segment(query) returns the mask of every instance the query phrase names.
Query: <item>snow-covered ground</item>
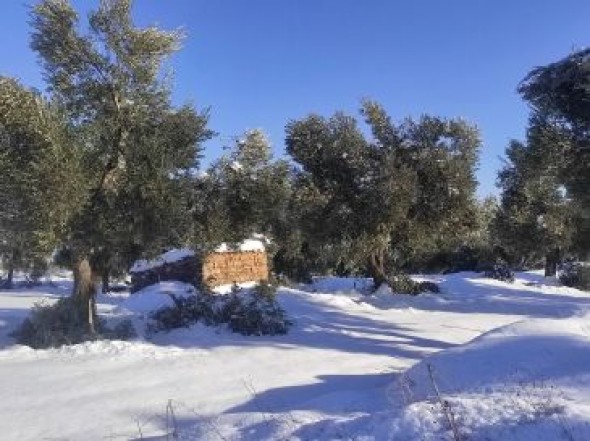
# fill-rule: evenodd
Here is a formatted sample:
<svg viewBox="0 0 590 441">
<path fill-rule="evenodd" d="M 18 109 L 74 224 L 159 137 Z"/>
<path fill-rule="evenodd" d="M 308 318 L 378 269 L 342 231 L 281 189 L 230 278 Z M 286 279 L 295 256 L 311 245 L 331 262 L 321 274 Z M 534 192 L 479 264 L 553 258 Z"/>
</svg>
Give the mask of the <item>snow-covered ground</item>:
<svg viewBox="0 0 590 441">
<path fill-rule="evenodd" d="M 0 291 L 0 440 L 165 440 L 175 426 L 180 440 L 333 440 L 453 440 L 446 418 L 452 418 L 461 438 L 470 441 L 559 440 L 590 441 L 590 294 L 550 283 L 537 273 L 521 273 L 514 284 L 485 279 L 473 273 L 426 277 L 440 283 L 442 293 L 415 297 L 383 295 L 366 297 L 358 293 L 367 283 L 362 280 L 326 278 L 300 289 L 280 289 L 279 300 L 295 323 L 287 336 L 247 337 L 201 325 L 127 342 L 101 341 L 50 350 L 37 350 L 15 345 L 9 335 L 36 302 L 51 302 L 68 293 L 71 281 L 62 279 L 35 289 Z M 120 293 L 99 297 L 99 312 L 110 321 L 130 316 L 140 331 L 150 310 L 168 301 L 163 291 L 189 295 L 190 286 L 164 282 L 135 297 Z M 442 406 L 434 392 L 435 385 L 440 391 Z"/>
</svg>

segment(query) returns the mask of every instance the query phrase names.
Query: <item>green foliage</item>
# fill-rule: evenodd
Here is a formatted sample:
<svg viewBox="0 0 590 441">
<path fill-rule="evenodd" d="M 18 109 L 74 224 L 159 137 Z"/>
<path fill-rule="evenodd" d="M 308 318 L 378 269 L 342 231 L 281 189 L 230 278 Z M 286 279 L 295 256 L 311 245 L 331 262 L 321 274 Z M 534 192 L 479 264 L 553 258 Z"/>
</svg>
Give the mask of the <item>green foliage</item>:
<svg viewBox="0 0 590 441">
<path fill-rule="evenodd" d="M 12 335 L 16 339 L 17 343 L 29 346 L 35 349 L 42 349 L 70 345 L 103 338 L 126 340 L 136 337 L 132 322 L 128 320 L 123 320 L 111 328 L 99 321 L 96 334 L 87 332 L 86 317 L 80 315 L 80 310 L 72 298 L 62 298 L 52 305 L 38 304 L 33 308 L 29 317 L 25 319 Z"/>
<path fill-rule="evenodd" d="M 19 229 L 11 228 L 7 239 L 0 242 L 9 246 L 8 254 L 14 256 L 14 244 L 33 241 L 40 246 L 18 245 L 26 250 L 44 247 L 47 252 L 58 244 L 71 250 L 76 279 L 73 295 L 80 298 L 74 303 L 83 309 L 93 305 L 94 285 L 92 274 L 99 271 L 107 281 L 109 273 L 122 273 L 139 256 L 158 253 L 165 247 L 182 245 L 189 240 L 191 228 L 189 212 L 193 171 L 197 166 L 202 143 L 213 135 L 207 128 L 207 114 L 187 105 L 176 107 L 172 105 L 170 77 L 164 75 L 165 62 L 179 48 L 182 35 L 177 31 L 165 31 L 153 26 L 142 28 L 134 24 L 131 12 L 132 0 L 104 0 L 88 15 L 88 23 L 83 23 L 68 0 L 41 0 L 30 9 L 31 47 L 38 55 L 47 87 L 47 101 L 12 80 L 0 80 L 0 160 L 9 172 L 10 179 L 0 179 L 0 192 L 8 201 L 2 211 L 16 213 L 22 218 Z M 0 218 L 14 220 L 10 213 Z"/>
<path fill-rule="evenodd" d="M 459 237 L 455 235 L 444 235 L 421 241 L 421 246 L 415 246 L 408 255 L 404 269 L 410 272 L 438 272 L 481 271 L 492 264 L 495 260 L 495 254 L 494 250 L 495 242 L 492 226 L 498 207 L 497 201 L 493 198 L 488 198 L 475 204 L 473 228 Z"/>
<path fill-rule="evenodd" d="M 460 245 L 455 248 L 451 247 L 429 250 L 420 254 L 415 254 L 411 257 L 406 269 L 411 272 L 438 273 L 452 273 L 464 271 L 474 271 L 479 272 L 490 266 L 495 260 L 495 254 L 493 248 L 487 244 L 479 244 L 475 245 L 471 242 L 465 241 L 466 243 Z"/>
<path fill-rule="evenodd" d="M 225 324 L 234 332 L 246 335 L 277 335 L 287 333 L 291 322 L 287 317 L 286 312 L 281 308 L 276 299 L 276 288 L 266 283 L 262 283 L 251 290 L 245 290 L 235 287 L 230 295 L 218 295 L 207 293 L 200 293 L 194 296 L 174 299 L 175 306 L 162 308 L 151 315 L 150 332 L 167 331 L 181 327 L 187 327 L 200 321 L 208 325 L 216 325 Z"/>
<path fill-rule="evenodd" d="M 281 308 L 276 299 L 276 287 L 263 283 L 255 287 L 251 292 L 237 293 L 232 293 L 231 298 L 224 310 L 224 315 L 229 318 L 228 326 L 234 332 L 246 335 L 277 335 L 286 334 L 291 323 L 288 319 L 285 311 Z"/>
<path fill-rule="evenodd" d="M 546 255 L 556 248 L 567 249 L 572 242 L 574 211 L 559 177 L 560 170 L 563 166 L 560 146 L 569 143 L 569 138 L 553 122 L 545 118 L 536 117 L 531 119 L 531 125 L 527 134 L 527 143 L 512 141 L 506 152 L 508 160 L 503 169 L 499 172 L 498 183 L 502 189 L 501 204 L 493 223 L 494 237 L 507 252 L 513 263 L 523 267 L 539 261 Z"/>
<path fill-rule="evenodd" d="M 83 308 L 77 314 L 86 319 L 96 314 L 84 314 L 94 295 L 93 271 L 105 275 L 124 272 L 138 256 L 159 252 L 163 248 L 187 243 L 192 227 L 189 211 L 192 195 L 192 174 L 197 166 L 202 143 L 213 135 L 207 128 L 207 114 L 187 105 L 176 107 L 171 104 L 170 78 L 162 74 L 166 61 L 180 46 L 181 34 L 177 31 L 163 31 L 153 26 L 141 28 L 132 23 L 131 0 L 104 0 L 88 16 L 88 25 L 82 24 L 70 2 L 65 0 L 42 0 L 31 7 L 31 48 L 38 54 L 48 88 L 46 98 L 11 79 L 0 76 L 0 255 L 10 277 L 15 269 L 35 268 L 45 255 L 57 247 L 68 248 L 76 277 L 73 294 L 79 298 L 70 305 Z M 36 313 L 41 324 L 54 318 L 59 325 L 67 305 L 60 303 L 55 309 Z M 79 324 L 75 320 L 56 328 L 65 330 L 63 336 L 51 334 L 47 341 L 65 342 L 78 340 L 68 326 Z M 28 330 L 37 335 L 35 323 L 31 322 Z"/>
<path fill-rule="evenodd" d="M 440 292 L 440 288 L 439 287 L 436 283 L 428 281 L 421 281 L 423 282 L 419 282 L 419 288 L 421 292 L 439 293 Z"/>
<path fill-rule="evenodd" d="M 323 201 L 322 197 L 319 193 L 311 184 L 307 176 L 297 173 L 292 180 L 291 194 L 283 217 L 283 221 L 277 224 L 272 240 L 278 244 L 278 249 L 273 257 L 273 269 L 276 274 L 282 275 L 296 282 L 311 283 L 311 277 L 313 273 L 325 274 L 336 268 L 341 260 L 343 249 L 339 244 L 316 241 L 310 233 L 316 228 L 316 220 Z"/>
<path fill-rule="evenodd" d="M 590 291 L 590 266 L 574 260 L 567 260 L 561 267 L 559 273 L 559 279 L 562 284 L 566 286 L 577 288 L 577 289 Z"/>
<path fill-rule="evenodd" d="M 533 69 L 519 85 L 519 93 L 538 110 L 566 120 L 573 128 L 582 130 L 590 127 L 590 110 L 588 106 L 590 99 L 590 79 L 588 75 L 588 69 L 590 65 L 590 49 L 584 49 L 572 53 L 559 61 Z"/>
<path fill-rule="evenodd" d="M 72 252 L 69 248 L 61 246 L 54 253 L 52 257 L 52 264 L 58 267 L 68 269 L 73 267 L 74 263 L 74 257 Z"/>
<path fill-rule="evenodd" d="M 294 192 L 298 208 L 302 242 L 322 253 L 326 251 L 337 257 L 335 262 L 351 268 L 368 265 L 368 270 L 374 278 L 383 280 L 387 264 L 399 269 L 406 263 L 413 250 L 430 246 L 442 237 L 459 236 L 473 228 L 472 221 L 475 208 L 475 166 L 479 144 L 478 131 L 461 120 L 445 120 L 424 115 L 419 121 L 407 120 L 398 126 L 394 125 L 382 107 L 375 102 L 365 101 L 361 111 L 374 136 L 372 140 L 366 139 L 354 118 L 338 113 L 328 119 L 314 114 L 300 121 L 292 121 L 287 127 L 287 151 L 300 167 Z"/>
<path fill-rule="evenodd" d="M 86 317 L 81 317 L 77 307 L 70 298 L 64 298 L 51 305 L 38 305 L 33 308 L 30 315 L 13 334 L 16 339 L 17 343 L 29 346 L 35 349 L 39 349 L 79 343 L 89 340 L 95 339 L 97 335 L 91 335 L 85 332 Z"/>
<path fill-rule="evenodd" d="M 31 9 L 31 22 L 33 29 L 31 46 L 39 55 L 51 96 L 62 104 L 68 124 L 72 126 L 70 138 L 78 148 L 78 170 L 84 177 L 84 185 L 77 187 L 80 197 L 70 207 L 66 234 L 62 238 L 76 256 L 88 256 L 95 267 L 102 271 L 121 270 L 142 254 L 158 253 L 165 246 L 182 244 L 188 239 L 190 223 L 187 211 L 190 197 L 191 172 L 197 165 L 202 142 L 213 134 L 206 128 L 207 116 L 187 105 L 176 108 L 172 106 L 170 80 L 162 75 L 165 62 L 179 47 L 182 35 L 177 31 L 165 31 L 154 27 L 140 28 L 133 23 L 130 0 L 103 1 L 88 15 L 88 27 L 81 26 L 78 15 L 69 2 L 62 0 L 43 0 Z"/>
<path fill-rule="evenodd" d="M 507 263 L 499 259 L 489 270 L 485 271 L 484 277 L 498 280 L 511 283 L 514 282 L 514 275 Z"/>
<path fill-rule="evenodd" d="M 535 114 L 555 121 L 568 141 L 555 144 L 553 148 L 560 160 L 555 162 L 556 172 L 559 182 L 565 187 L 572 206 L 575 210 L 574 251 L 585 259 L 590 251 L 590 179 L 590 77 L 588 73 L 590 66 L 590 49 L 583 49 L 551 64 L 533 69 L 522 82 L 519 87 L 519 91 L 525 100 L 531 104 Z"/>
<path fill-rule="evenodd" d="M 209 294 L 198 294 L 198 295 L 187 297 L 172 297 L 174 301 L 174 306 L 170 307 L 165 307 L 151 314 L 151 321 L 147 328 L 149 332 L 167 331 L 182 327 L 187 327 L 201 320 L 208 325 L 216 324 L 218 314 L 217 299 Z"/>
<path fill-rule="evenodd" d="M 262 281 L 253 288 L 253 292 L 255 296 L 265 301 L 275 302 L 277 293 L 277 286 L 268 282 Z"/>
<path fill-rule="evenodd" d="M 392 277 L 388 279 L 388 284 L 391 288 L 394 293 L 416 295 L 421 292 L 418 282 L 413 281 L 409 276 L 405 275 L 397 275 L 399 276 Z"/>
<path fill-rule="evenodd" d="M 77 200 L 73 193 L 73 188 L 79 181 L 79 176 L 72 167 L 76 157 L 73 147 L 66 142 L 68 130 L 58 107 L 42 98 L 37 92 L 29 90 L 13 79 L 0 77 L 0 162 L 3 170 L 0 176 L 0 257 L 9 274 L 16 270 L 28 271 L 37 267 L 55 244 L 56 238 L 63 230 L 63 225 L 68 215 L 68 208 L 63 199 Z M 70 178 L 60 182 L 60 178 L 65 174 Z"/>
<path fill-rule="evenodd" d="M 414 296 L 426 292 L 437 293 L 441 292 L 437 284 L 432 282 L 424 281 L 419 282 L 415 281 L 405 274 L 398 274 L 388 278 L 387 283 L 394 294 L 406 294 Z"/>
<path fill-rule="evenodd" d="M 279 238 L 279 229 L 286 223 L 285 214 L 290 196 L 290 171 L 286 162 L 281 160 L 276 161 L 272 160 L 270 144 L 264 133 L 259 130 L 250 130 L 238 139 L 229 154 L 212 165 L 206 174 L 197 179 L 193 210 L 193 219 L 196 226 L 193 241 L 199 247 L 213 247 L 222 242 L 239 242 L 255 233 Z"/>
</svg>

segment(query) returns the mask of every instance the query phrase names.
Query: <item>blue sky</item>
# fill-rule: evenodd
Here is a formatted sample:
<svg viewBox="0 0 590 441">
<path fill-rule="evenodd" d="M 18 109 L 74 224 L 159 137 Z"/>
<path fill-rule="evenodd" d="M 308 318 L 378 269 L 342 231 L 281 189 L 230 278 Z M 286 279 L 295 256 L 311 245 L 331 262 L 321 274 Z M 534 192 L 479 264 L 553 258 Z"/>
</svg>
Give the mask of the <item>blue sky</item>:
<svg viewBox="0 0 590 441">
<path fill-rule="evenodd" d="M 460 116 L 478 125 L 484 142 L 479 169 L 480 196 L 495 192 L 495 175 L 508 139 L 523 138 L 528 110 L 515 91 L 517 84 L 532 67 L 549 63 L 590 42 L 590 1 L 586 0 L 365 0 L 135 0 L 135 17 L 139 24 L 157 24 L 169 28 L 183 27 L 188 34 L 184 49 L 171 60 L 176 73 L 175 101 L 191 101 L 201 107 L 211 106 L 211 127 L 221 134 L 207 145 L 206 161 L 219 157 L 222 146 L 248 128 L 262 128 L 269 134 L 277 155 L 283 154 L 284 126 L 288 121 L 313 112 L 328 115 L 339 109 L 355 114 L 362 98 L 369 97 L 381 102 L 395 119 L 428 113 L 449 117 Z M 27 10 L 22 0 L 3 0 L 0 9 L 0 74 L 19 77 L 25 84 L 42 88 L 41 74 L 28 44 Z M 97 1 L 77 0 L 73 2 L 81 12 L 95 5 Z"/>
</svg>

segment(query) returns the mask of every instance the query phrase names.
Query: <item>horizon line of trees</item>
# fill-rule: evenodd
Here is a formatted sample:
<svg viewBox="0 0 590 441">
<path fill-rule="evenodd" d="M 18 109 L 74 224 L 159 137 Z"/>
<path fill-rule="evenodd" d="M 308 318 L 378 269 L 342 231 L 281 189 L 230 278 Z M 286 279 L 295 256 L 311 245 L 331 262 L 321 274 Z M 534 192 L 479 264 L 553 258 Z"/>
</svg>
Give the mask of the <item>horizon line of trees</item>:
<svg viewBox="0 0 590 441">
<path fill-rule="evenodd" d="M 377 285 L 402 279 L 407 271 L 477 269 L 500 258 L 522 269 L 545 262 L 547 276 L 555 274 L 556 264 L 568 254 L 586 259 L 590 245 L 590 50 L 581 50 L 553 64 L 534 69 L 519 86 L 519 92 L 532 108 L 526 139 L 508 144 L 505 166 L 499 173 L 500 200 L 477 201 L 475 175 L 481 143 L 478 128 L 462 120 L 428 115 L 395 123 L 379 103 L 369 100 L 361 102 L 360 119 L 372 133 L 367 138 L 357 118 L 340 112 L 328 117 L 314 114 L 287 123 L 285 144 L 289 160 L 273 158 L 268 140 L 261 130 L 249 130 L 232 145 L 230 152 L 210 165 L 204 174 L 199 162 L 204 142 L 216 135 L 208 126 L 208 113 L 189 104 L 174 106 L 171 101 L 172 78 L 162 70 L 168 57 L 181 48 L 181 32 L 137 27 L 131 17 L 132 0 L 102 0 L 84 24 L 68 0 L 43 0 L 31 7 L 31 48 L 38 56 L 48 90 L 41 94 L 10 77 L 0 77 L 0 253 L 10 283 L 14 269 L 42 268 L 44 258 L 58 249 L 59 260 L 73 270 L 75 281 L 71 298 L 80 320 L 93 332 L 96 319 L 94 300 L 99 275 L 107 287 L 110 276 L 124 273 L 135 260 L 176 246 L 195 245 L 214 248 L 219 242 L 238 241 L 256 232 L 273 238 L 274 271 L 301 280 L 314 273 L 368 274 Z"/>
</svg>

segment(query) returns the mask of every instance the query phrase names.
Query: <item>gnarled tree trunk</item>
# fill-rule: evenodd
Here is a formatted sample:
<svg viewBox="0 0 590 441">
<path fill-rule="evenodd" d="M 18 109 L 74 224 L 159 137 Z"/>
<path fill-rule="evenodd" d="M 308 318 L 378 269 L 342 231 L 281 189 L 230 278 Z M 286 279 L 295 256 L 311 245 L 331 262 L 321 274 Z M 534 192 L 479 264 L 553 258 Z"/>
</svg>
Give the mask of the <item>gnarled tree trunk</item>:
<svg viewBox="0 0 590 441">
<path fill-rule="evenodd" d="M 74 283 L 72 299 L 77 310 L 79 321 L 87 326 L 87 331 L 91 334 L 96 334 L 96 329 L 97 317 L 95 300 L 96 290 L 96 285 L 93 272 L 88 258 L 84 257 L 76 260 L 74 266 Z"/>
<path fill-rule="evenodd" d="M 555 276 L 557 272 L 557 268 L 560 258 L 560 250 L 558 246 L 546 254 L 545 267 L 545 277 L 551 277 Z"/>
<path fill-rule="evenodd" d="M 3 286 L 5 288 L 10 289 L 13 287 L 14 275 L 15 265 L 17 257 L 17 251 L 16 249 L 12 249 L 9 260 L 8 259 L 7 266 L 8 268 L 6 280 L 4 281 Z"/>
<path fill-rule="evenodd" d="M 14 272 L 14 264 L 12 260 L 8 263 L 8 271 L 6 280 L 4 284 L 6 288 L 11 289 L 13 286 Z"/>
<path fill-rule="evenodd" d="M 370 254 L 367 260 L 367 271 L 370 277 L 374 278 L 373 279 L 375 289 L 382 285 L 383 283 L 387 283 L 387 279 L 384 268 L 384 251 L 378 251 Z"/>
</svg>

